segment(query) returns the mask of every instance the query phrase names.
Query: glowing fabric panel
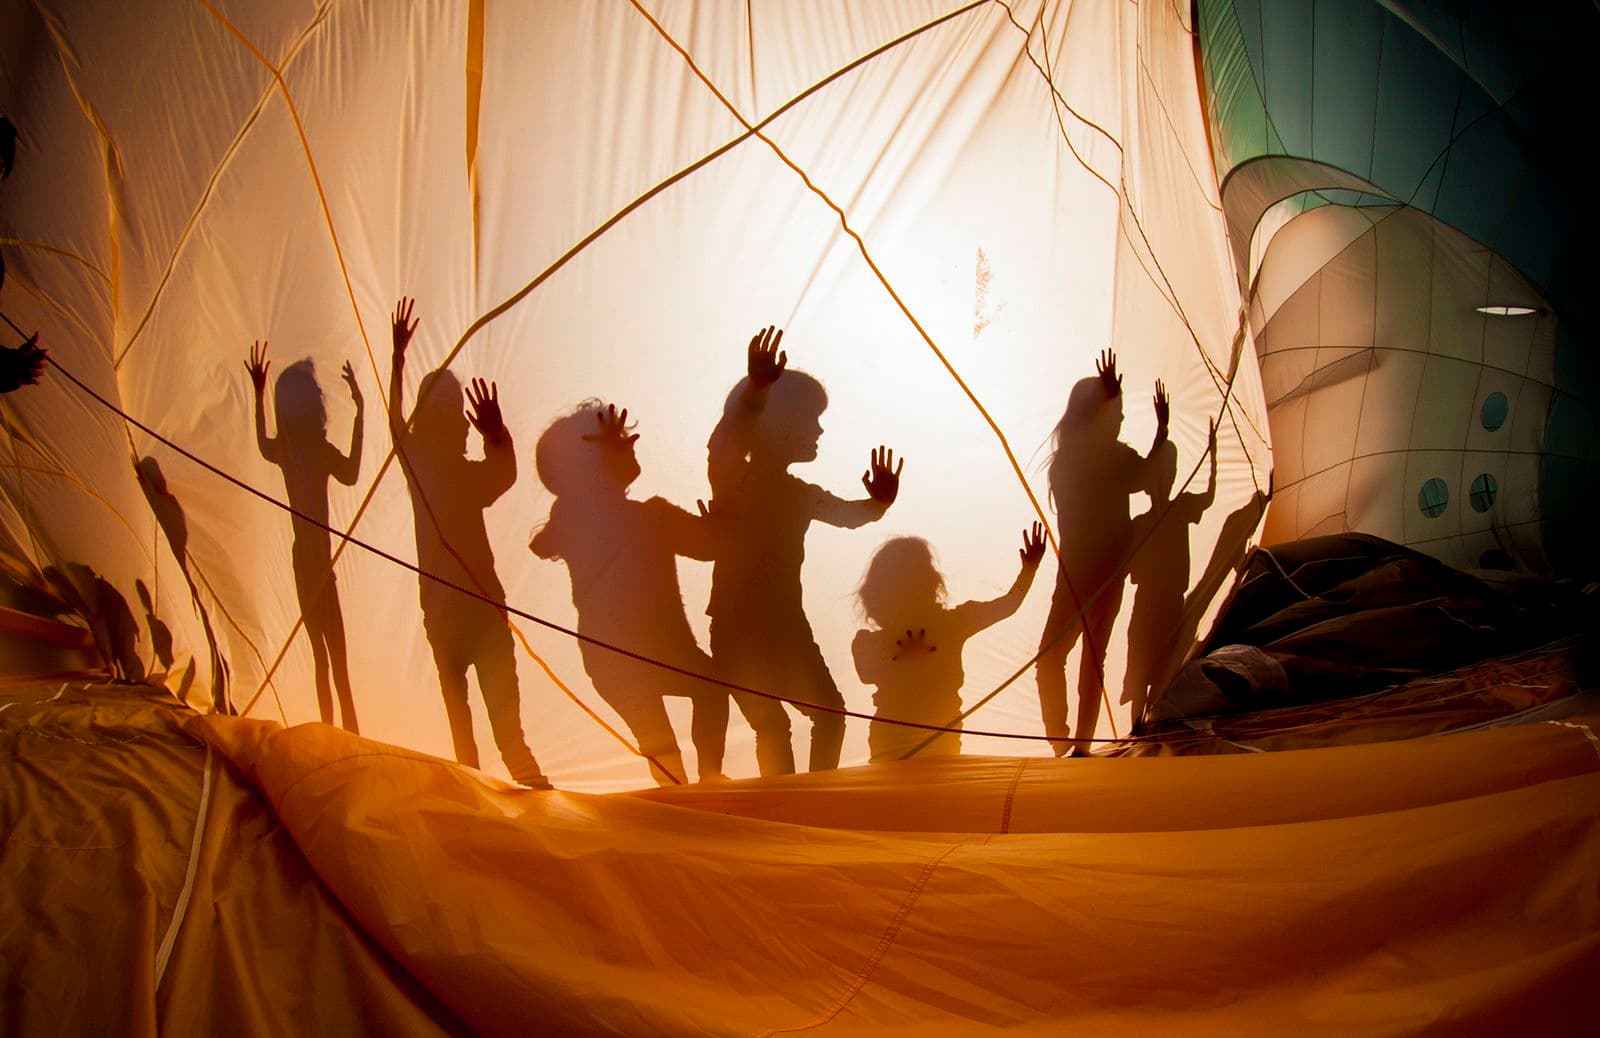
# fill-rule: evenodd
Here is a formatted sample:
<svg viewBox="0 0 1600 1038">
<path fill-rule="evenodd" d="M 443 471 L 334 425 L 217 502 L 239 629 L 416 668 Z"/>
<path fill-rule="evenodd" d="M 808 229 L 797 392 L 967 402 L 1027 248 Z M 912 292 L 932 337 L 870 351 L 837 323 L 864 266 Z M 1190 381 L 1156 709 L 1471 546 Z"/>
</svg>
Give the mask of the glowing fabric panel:
<svg viewBox="0 0 1600 1038">
<path fill-rule="evenodd" d="M 898 501 L 866 528 L 812 524 L 804 539 L 802 644 L 813 640 L 846 708 L 870 716 L 874 689 L 857 676 L 855 590 L 876 547 L 895 534 L 928 539 L 953 605 L 1001 596 L 1016 578 L 1021 530 L 1041 515 L 1070 547 L 1080 501 L 1052 505 L 1048 455 L 1071 388 L 1112 345 L 1124 380 L 1122 441 L 1145 457 L 1156 425 L 1150 396 L 1159 377 L 1171 393 L 1172 494 L 1210 492 L 1210 506 L 1166 541 L 1174 585 L 1244 545 L 1214 546 L 1228 515 L 1258 512 L 1270 469 L 1264 403 L 1241 322 L 1199 110 L 1190 31 L 1171 5 L 944 3 L 737 8 L 639 4 L 517 5 L 458 2 L 395 13 L 381 5 L 201 5 L 137 15 L 71 3 L 16 12 L 3 76 L 25 136 L 17 171 L 5 185 L 6 314 L 42 336 L 64 368 L 158 434 L 279 501 L 286 498 L 402 562 L 418 560 L 418 515 L 474 496 L 448 478 L 414 496 L 389 432 L 391 308 L 401 294 L 415 296 L 421 325 L 408 351 L 400 406 L 409 417 L 429 370 L 494 380 L 516 454 L 516 479 L 444 541 L 485 539 L 472 579 L 522 612 L 580 627 L 568 567 L 527 550 L 555 503 L 534 464 L 539 433 L 591 396 L 627 407 L 640 435 L 631 501 L 661 498 L 691 515 L 709 493 L 706 446 L 756 329 L 780 325 L 792 367 L 814 373 L 829 394 L 816 459 L 791 473 L 842 498 L 858 498 L 872 448 L 885 444 L 907 461 Z M 141 665 L 199 704 L 223 681 L 234 708 L 283 721 L 343 718 L 337 662 L 319 708 L 313 640 L 343 628 L 351 697 L 362 734 L 440 754 L 457 752 L 436 665 L 444 626 L 491 627 L 430 612 L 416 573 L 291 519 L 111 414 L 61 377 L 7 399 L 3 517 L 11 554 L 108 583 L 130 606 Z M 565 788 L 608 789 L 647 782 L 648 768 L 571 698 L 634 743 L 637 734 L 596 687 L 573 638 L 515 618 L 526 643 L 496 635 L 491 678 L 467 677 L 473 739 L 485 767 L 500 772 L 517 723 L 543 771 Z M 1047 753 L 1032 668 L 1055 581 L 1053 557 L 1015 614 L 972 637 L 964 655 L 964 708 L 1005 687 L 964 725 L 1033 740 L 965 738 L 967 752 Z M 1074 649 L 1069 685 L 1086 665 L 1103 697 L 1096 737 L 1127 733 L 1129 586 L 1096 665 Z M 710 566 L 677 561 L 684 614 L 702 650 L 709 648 Z M 728 732 L 727 773 L 754 774 L 753 734 L 736 708 Z M 270 342 L 260 438 L 246 358 L 257 339 Z M 1154 676 L 1188 648 L 1175 634 L 1140 648 Z M 147 618 L 167 624 L 178 647 L 171 662 L 153 659 Z M 866 760 L 868 723 L 846 720 L 843 761 Z M 669 697 L 666 712 L 690 760 L 690 701 Z M 327 422 L 295 447 L 279 420 L 299 412 Z M 1218 592 L 1210 585 L 1169 632 L 1197 629 Z M 1151 508 L 1148 492 L 1104 503 L 1131 523 Z M 806 761 L 810 721 L 789 710 L 797 759 Z M 1216 477 L 1208 476 L 1206 428 L 1219 427 Z M 1065 598 L 1115 596 L 1098 577 Z M 359 417 L 340 368 L 348 362 L 363 402 Z M 483 456 L 475 430 L 460 461 Z M 777 695 L 817 699 L 775 679 Z"/>
</svg>

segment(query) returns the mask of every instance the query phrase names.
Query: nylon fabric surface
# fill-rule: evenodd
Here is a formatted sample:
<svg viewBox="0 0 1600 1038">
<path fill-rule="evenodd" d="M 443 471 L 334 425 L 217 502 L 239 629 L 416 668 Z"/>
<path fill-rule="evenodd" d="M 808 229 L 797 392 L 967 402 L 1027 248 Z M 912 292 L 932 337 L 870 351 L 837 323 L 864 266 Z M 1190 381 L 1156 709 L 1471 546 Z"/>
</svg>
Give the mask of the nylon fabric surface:
<svg viewBox="0 0 1600 1038">
<path fill-rule="evenodd" d="M 192 715 L 159 691 L 79 679 L 62 687 L 13 687 L 0 692 L 0 831 L 0 879 L 9 899 L 0 927 L 0 1028 L 7 1033 L 159 1034 L 170 1033 L 465 1033 L 464 1025 L 365 936 L 316 877 L 281 824 L 258 794 L 180 725 Z"/>
<path fill-rule="evenodd" d="M 364 742 L 322 725 L 283 730 L 268 722 L 209 717 L 191 724 L 259 785 L 321 878 L 379 943 L 474 1028 L 493 1034 L 551 1028 L 572 1033 L 967 1033 L 1001 1026 L 1026 1033 L 1181 1026 L 1187 1033 L 1489 1033 L 1505 1027 L 1578 1034 L 1571 1016 L 1600 957 L 1600 906 L 1592 879 L 1600 838 L 1594 807 L 1600 759 L 1580 727 L 1541 725 L 1407 743 L 1209 759 L 1032 763 L 1015 792 L 1012 833 L 996 833 L 1016 763 L 967 759 L 899 765 L 916 773 L 918 798 L 876 769 L 744 786 L 735 817 L 713 791 L 655 792 L 651 799 L 516 791 L 440 761 Z M 1132 807 L 1159 812 L 1143 826 Z"/>
<path fill-rule="evenodd" d="M 895 506 L 867 530 L 813 526 L 804 541 L 803 612 L 845 707 L 869 715 L 873 690 L 855 679 L 849 647 L 863 624 L 850 604 L 868 558 L 890 536 L 926 537 L 954 595 L 983 600 L 1004 590 L 1019 530 L 1040 516 L 1061 537 L 1046 459 L 1070 389 L 1113 346 L 1126 384 L 1124 440 L 1143 452 L 1153 429 L 1155 379 L 1170 387 L 1178 491 L 1206 477 L 1206 427 L 1219 427 L 1215 507 L 1188 533 L 1198 567 L 1232 513 L 1266 486 L 1271 462 L 1258 372 L 1245 363 L 1220 199 L 1207 178 L 1189 29 L 1169 5 L 911 2 L 855 7 L 432 3 L 403 10 L 359 2 L 256 9 L 216 1 L 131 16 L 68 0 L 21 9 L 0 60 L 8 108 L 24 125 L 20 160 L 5 185 L 6 317 L 41 334 L 63 367 L 154 436 L 60 379 L 8 398 L 3 521 L 19 558 L 107 584 L 132 604 L 142 583 L 175 646 L 169 662 L 136 637 L 138 667 L 197 705 L 211 699 L 291 723 L 319 717 L 314 677 L 336 597 L 360 733 L 442 755 L 460 740 L 460 710 L 424 681 L 436 660 L 420 618 L 418 577 L 332 537 L 328 572 L 290 571 L 300 528 L 273 505 L 222 484 L 169 441 L 281 502 L 289 474 L 253 442 L 248 349 L 266 340 L 272 377 L 309 361 L 331 443 L 366 423 L 354 484 L 328 483 L 327 524 L 406 561 L 416 557 L 413 511 L 437 512 L 442 487 L 410 495 L 380 416 L 391 406 L 388 319 L 398 296 L 415 296 L 421 321 L 398 393 L 407 415 L 430 368 L 495 382 L 521 466 L 511 489 L 481 513 L 493 562 L 484 586 L 524 612 L 577 628 L 564 567 L 527 550 L 555 503 L 531 462 L 540 432 L 589 397 L 628 407 L 640 435 L 634 501 L 659 496 L 687 510 L 709 494 L 705 445 L 754 329 L 781 325 L 795 368 L 817 375 L 829 394 L 817 458 L 795 473 L 835 494 L 850 494 L 880 443 L 909 462 Z M 515 662 L 519 723 L 542 769 L 563 788 L 621 790 L 649 780 L 632 732 L 596 691 L 572 639 L 527 628 Z M 1037 588 L 1013 617 L 974 638 L 965 655 L 967 728 L 1033 736 L 1034 740 L 968 739 L 974 752 L 1048 752 L 1031 675 L 1050 596 Z M 1068 665 L 1097 673 L 1099 739 L 1127 731 L 1125 608 L 1116 628 L 1089 636 Z M 702 649 L 709 644 L 710 565 L 678 561 L 684 612 Z M 728 774 L 755 774 L 754 735 L 736 716 L 727 737 Z M 1065 574 L 1080 607 L 1116 594 L 1098 574 Z M 471 739 L 486 748 L 496 739 L 470 674 Z M 867 724 L 845 725 L 844 762 L 867 759 Z M 129 65 L 141 33 L 151 34 L 158 73 Z M 667 700 L 669 723 L 685 743 L 689 700 Z M 1139 494 L 1128 509 L 1162 521 L 1159 503 Z M 196 82 L 216 83 L 199 105 L 180 101 Z M 350 362 L 362 417 L 338 373 Z M 804 700 L 804 690 L 773 680 L 770 693 Z"/>
</svg>

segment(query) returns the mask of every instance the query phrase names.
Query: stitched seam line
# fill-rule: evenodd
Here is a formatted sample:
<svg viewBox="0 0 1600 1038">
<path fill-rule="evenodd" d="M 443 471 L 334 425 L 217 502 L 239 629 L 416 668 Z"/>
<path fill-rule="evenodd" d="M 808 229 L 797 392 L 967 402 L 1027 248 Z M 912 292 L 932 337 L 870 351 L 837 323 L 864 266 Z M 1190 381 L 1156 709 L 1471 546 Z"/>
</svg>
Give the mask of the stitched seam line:
<svg viewBox="0 0 1600 1038">
<path fill-rule="evenodd" d="M 957 849 L 967 845 L 969 841 L 963 841 L 949 847 L 925 865 L 874 949 L 857 973 L 851 983 L 835 1002 L 817 1018 L 803 1025 L 775 1029 L 765 1032 L 765 1036 L 809 1030 L 826 1024 L 839 1014 L 862 989 L 897 938 L 908 916 L 940 864 Z"/>
<path fill-rule="evenodd" d="M 1004 799 L 999 829 L 1000 834 L 1009 833 L 1014 801 L 1021 780 L 1026 769 L 1031 762 L 1033 758 L 1023 758 L 1018 764 Z"/>
</svg>

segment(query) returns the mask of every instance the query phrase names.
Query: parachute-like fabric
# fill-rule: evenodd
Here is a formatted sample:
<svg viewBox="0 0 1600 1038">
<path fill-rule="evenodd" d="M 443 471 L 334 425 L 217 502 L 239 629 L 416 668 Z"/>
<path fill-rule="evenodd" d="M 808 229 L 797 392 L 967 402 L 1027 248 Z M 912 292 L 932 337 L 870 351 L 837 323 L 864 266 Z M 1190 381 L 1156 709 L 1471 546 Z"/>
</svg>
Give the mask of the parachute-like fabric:
<svg viewBox="0 0 1600 1038">
<path fill-rule="evenodd" d="M 140 665 L 198 704 L 225 669 L 233 708 L 290 724 L 319 718 L 295 572 L 291 516 L 178 454 L 168 441 L 282 503 L 285 475 L 256 446 L 246 362 L 253 341 L 268 340 L 270 410 L 285 396 L 279 373 L 305 358 L 324 399 L 327 442 L 345 452 L 355 415 L 339 370 L 348 361 L 364 400 L 364 452 L 354 485 L 328 481 L 329 525 L 404 562 L 418 562 L 411 496 L 388 435 L 390 310 L 400 294 L 415 296 L 421 321 L 400 395 L 406 414 L 430 369 L 496 381 L 519 461 L 516 483 L 484 512 L 495 572 L 509 606 L 572 628 L 577 622 L 566 568 L 527 549 L 554 504 L 533 463 L 540 431 L 589 397 L 626 406 L 640 436 L 635 501 L 658 495 L 691 512 L 709 493 L 706 446 L 755 329 L 778 324 L 793 366 L 817 376 L 829 394 L 817 460 L 794 473 L 839 496 L 858 496 L 871 449 L 885 444 L 906 460 L 900 497 L 879 522 L 856 530 L 813 525 L 805 544 L 804 603 L 817 645 L 849 709 L 872 715 L 871 689 L 855 677 L 856 589 L 875 547 L 896 534 L 930 542 L 952 601 L 994 598 L 1011 583 L 1022 528 L 1089 502 L 1052 503 L 1046 464 L 1070 388 L 1113 346 L 1124 382 L 1123 442 L 1148 451 L 1157 378 L 1171 391 L 1178 492 L 1206 490 L 1206 427 L 1219 429 L 1214 504 L 1188 538 L 1198 574 L 1228 512 L 1258 508 L 1271 465 L 1259 377 L 1249 362 L 1195 85 L 1189 27 L 1175 10 L 914 2 L 800 11 L 757 4 L 731 15 L 679 4 L 429 5 L 402 12 L 346 2 L 301 10 L 181 4 L 135 14 L 67 3 L 16 11 L 5 78 L 24 144 L 6 189 L 7 314 L 49 346 L 62 367 L 131 417 L 127 422 L 60 375 L 7 401 L 6 525 L 15 555 L 111 588 L 139 613 L 138 580 L 179 646 L 169 668 L 156 663 L 136 615 Z M 344 614 L 355 715 L 363 735 L 447 756 L 453 749 L 413 572 L 334 536 L 333 586 Z M 593 690 L 574 639 L 515 616 L 521 724 L 544 772 L 566 789 L 625 789 L 649 775 L 625 724 Z M 1032 739 L 966 739 L 968 752 L 1047 753 L 1032 679 L 1011 682 L 1038 650 L 1054 563 L 1018 612 L 966 648 L 966 706 L 1006 686 L 964 725 Z M 1128 733 L 1122 629 L 1106 639 L 1100 739 Z M 705 645 L 709 567 L 679 561 L 685 615 Z M 751 733 L 734 711 L 727 773 L 754 775 Z M 475 689 L 476 742 L 491 773 L 502 768 Z M 843 762 L 866 761 L 866 723 L 848 722 Z M 679 732 L 688 731 L 688 700 L 668 700 Z M 1082 602 L 1111 591 L 1080 576 Z M 1174 663 L 1187 649 L 1171 643 L 1151 652 Z M 763 689 L 804 701 L 805 688 Z"/>
<path fill-rule="evenodd" d="M 1170 1027 L 1193 1033 L 1582 1033 L 1600 937 L 1594 805 L 1600 768 L 1593 717 L 1403 742 L 1261 754 L 1144 760 L 938 759 L 732 787 L 660 789 L 641 797 L 519 791 L 444 761 L 358 740 L 336 729 L 212 717 L 179 730 L 168 707 L 99 687 L 6 710 L 0 721 L 40 762 L 73 768 L 91 739 L 107 793 L 75 803 L 38 771 L 8 789 L 52 803 L 12 832 L 3 867 L 34 931 L 56 936 L 8 963 L 7 1030 L 49 1029 L 65 1018 L 93 1031 L 275 1033 L 283 1028 L 366 1033 L 925 1034 L 1108 1032 Z M 132 912 L 86 912 L 80 898 L 104 898 L 110 880 Z"/>
<path fill-rule="evenodd" d="M 1596 443 L 1589 307 L 1566 176 L 1541 166 L 1548 129 L 1475 21 L 1390 2 L 1345 19 L 1327 5 L 921 0 L 714 3 L 631 0 L 140 4 L 42 0 L 0 11 L 0 109 L 19 129 L 0 203 L 5 348 L 37 329 L 52 359 L 40 384 L 0 395 L 0 884 L 20 907 L 0 929 L 0 1031 L 768 1034 L 1178 1029 L 1203 1033 L 1579 1033 L 1600 954 L 1600 763 L 1591 646 L 1526 602 L 1416 554 L 1308 590 L 1257 540 L 1364 531 L 1465 566 L 1581 576 Z M 921 537 L 951 609 L 988 618 L 944 645 L 960 703 L 894 738 L 959 739 L 963 755 L 882 762 L 882 732 L 905 720 L 861 648 L 900 637 L 871 614 L 876 560 Z M 1312 624 L 1319 697 L 1247 710 L 1179 668 L 1263 571 L 1294 593 L 1262 622 L 1334 615 L 1370 640 L 1338 643 L 1339 624 Z M 721 782 L 701 723 L 733 683 L 791 725 L 800 770 L 842 720 L 841 768 L 779 778 L 748 697 L 729 713 Z M 789 610 L 731 609 L 716 567 L 781 526 L 793 572 L 732 595 Z M 1379 651 L 1386 616 L 1425 618 L 1402 633 L 1445 631 L 1426 674 Z M 771 325 L 790 364 L 766 397 L 744 383 Z M 1357 697 L 1336 687 L 1348 663 L 1410 679 Z M 601 514 L 572 473 L 625 485 L 628 511 Z M 1414 571 L 1472 598 L 1386 599 Z M 754 492 L 759 421 L 789 465 Z M 1019 533 L 1038 520 L 1049 541 L 1036 579 Z M 906 462 L 887 508 L 874 448 Z M 595 611 L 634 625 L 610 647 L 594 642 Z M 1063 760 L 1062 710 L 1079 745 L 1109 759 Z M 1594 596 L 1574 582 L 1561 598 L 1581 617 Z M 778 672 L 752 685 L 730 660 Z M 777 402 L 801 385 L 811 412 Z"/>
</svg>

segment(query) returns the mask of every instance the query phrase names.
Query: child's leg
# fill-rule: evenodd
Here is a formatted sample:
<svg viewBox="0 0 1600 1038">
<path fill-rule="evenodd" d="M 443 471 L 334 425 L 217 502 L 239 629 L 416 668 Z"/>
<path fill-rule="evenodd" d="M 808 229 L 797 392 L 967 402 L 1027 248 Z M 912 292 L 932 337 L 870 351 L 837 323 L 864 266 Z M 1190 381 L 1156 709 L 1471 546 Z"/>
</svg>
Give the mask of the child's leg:
<svg viewBox="0 0 1600 1038">
<path fill-rule="evenodd" d="M 789 717 L 782 703 L 736 691 L 732 697 L 755 733 L 757 762 L 761 777 L 794 774 L 796 770 L 792 744 L 792 731 Z M 739 682 L 757 687 L 757 682 Z"/>
<path fill-rule="evenodd" d="M 341 606 L 331 573 L 328 587 L 323 598 L 326 610 L 324 635 L 326 642 L 333 683 L 339 699 L 342 726 L 352 734 L 359 734 L 359 729 L 348 670 L 346 639 Z"/>
<path fill-rule="evenodd" d="M 1040 642 L 1040 651 L 1036 664 L 1036 677 L 1043 727 L 1057 756 L 1062 756 L 1070 749 L 1066 702 L 1067 694 L 1065 670 L 1068 656 L 1082 630 L 1082 619 L 1078 614 L 1078 606 L 1065 580 L 1062 576 L 1057 582 Z"/>
<path fill-rule="evenodd" d="M 659 786 L 688 782 L 684 761 L 661 696 L 644 696 L 634 707 L 631 715 L 625 715 L 624 719 L 633 733 L 641 750 L 654 760 L 650 770 L 651 776 Z"/>
<path fill-rule="evenodd" d="M 467 670 L 467 657 L 462 647 L 460 634 L 447 619 L 424 612 L 424 628 L 432 650 L 439 677 L 441 691 L 452 739 L 455 758 L 459 763 L 476 768 L 479 764 L 468 697 Z"/>
<path fill-rule="evenodd" d="M 439 673 L 441 689 L 452 739 L 455 758 L 459 763 L 476 768 L 481 764 L 476 747 L 468 693 L 467 675 L 464 667 L 446 670 L 441 666 Z"/>
<path fill-rule="evenodd" d="M 808 770 L 813 772 L 836 769 L 839 765 L 845 731 L 845 718 L 842 714 L 802 707 L 801 712 L 810 718 L 812 724 Z M 812 644 L 811 649 L 814 657 L 802 697 L 821 706 L 844 708 L 843 697 L 834 683 L 818 650 Z"/>
<path fill-rule="evenodd" d="M 1077 686 L 1078 703 L 1076 737 L 1072 742 L 1075 755 L 1087 754 L 1092 748 L 1105 687 L 1104 668 L 1107 645 L 1122 597 L 1122 585 L 1119 581 L 1107 588 L 1089 608 L 1085 616 L 1085 647 L 1080 659 Z"/>
<path fill-rule="evenodd" d="M 332 574 L 325 564 L 320 565 L 314 551 L 308 552 L 297 541 L 292 548 L 292 567 L 301 617 L 313 653 L 314 679 L 320 717 L 324 724 L 333 724 L 335 720 L 329 678 L 329 658 L 325 609 L 327 596 L 320 584 L 331 579 Z"/>
<path fill-rule="evenodd" d="M 1127 636 L 1127 659 L 1120 702 L 1131 704 L 1131 715 L 1136 721 L 1141 712 L 1160 634 L 1154 623 L 1154 595 L 1145 589 L 1146 585 L 1136 585 Z"/>
<path fill-rule="evenodd" d="M 687 782 L 682 756 L 661 695 L 638 692 L 642 681 L 647 681 L 655 675 L 635 673 L 621 689 L 590 676 L 599 694 L 619 715 L 633 736 L 638 749 L 647 758 L 652 779 L 659 785 L 664 786 Z"/>
<path fill-rule="evenodd" d="M 812 772 L 836 769 L 839 765 L 845 731 L 845 717 L 834 714 L 813 713 L 809 767 Z"/>
<path fill-rule="evenodd" d="M 697 776 L 700 781 L 722 776 L 726 737 L 729 720 L 729 695 L 725 690 L 712 686 L 707 686 L 692 696 L 691 738 L 697 755 Z"/>
<path fill-rule="evenodd" d="M 795 773 L 790 720 L 782 702 L 734 690 L 731 696 L 755 734 L 758 769 L 763 777 Z M 782 684 L 784 667 L 772 665 L 769 647 L 743 633 L 739 638 L 726 637 L 717 621 L 713 620 L 711 631 L 712 656 L 718 674 L 725 680 L 763 691 L 784 694 Z"/>
<path fill-rule="evenodd" d="M 303 619 L 313 654 L 314 680 L 320 716 L 323 723 L 332 725 L 334 721 L 331 690 L 329 680 L 329 658 L 327 648 L 322 636 L 323 632 L 310 615 L 303 615 Z"/>
<path fill-rule="evenodd" d="M 513 779 L 520 784 L 536 788 L 548 788 L 550 784 L 528 746 L 522 728 L 520 714 L 520 698 L 513 641 L 503 613 L 485 605 L 482 609 L 471 609 L 469 614 L 479 626 L 472 650 L 473 661 L 497 748 Z"/>
</svg>

